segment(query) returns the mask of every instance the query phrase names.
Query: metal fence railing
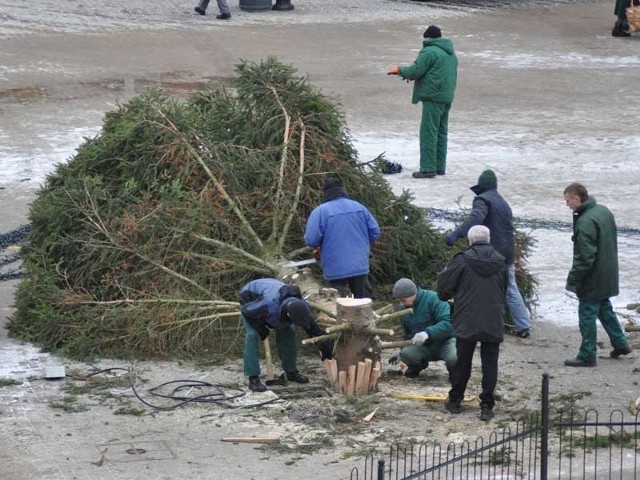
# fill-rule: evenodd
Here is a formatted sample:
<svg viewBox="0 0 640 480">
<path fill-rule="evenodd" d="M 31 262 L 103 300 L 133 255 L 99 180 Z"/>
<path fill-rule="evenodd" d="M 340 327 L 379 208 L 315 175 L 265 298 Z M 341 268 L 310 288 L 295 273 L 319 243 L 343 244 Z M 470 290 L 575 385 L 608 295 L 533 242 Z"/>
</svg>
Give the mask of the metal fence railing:
<svg viewBox="0 0 640 480">
<path fill-rule="evenodd" d="M 622 480 L 639 478 L 638 455 L 640 432 L 637 414 L 626 419 L 622 411 L 616 409 L 603 420 L 596 410 L 587 410 L 580 419 L 575 411 L 560 412 L 550 419 L 549 388 L 549 375 L 544 373 L 542 381 L 541 410 L 526 420 L 519 421 L 513 426 L 491 434 L 487 439 L 480 437 L 474 442 L 452 443 L 444 447 L 438 444 L 394 444 L 385 458 L 366 457 L 363 468 L 352 468 L 349 480 L 378 480 L 519 479 L 611 479 L 618 478 Z"/>
</svg>

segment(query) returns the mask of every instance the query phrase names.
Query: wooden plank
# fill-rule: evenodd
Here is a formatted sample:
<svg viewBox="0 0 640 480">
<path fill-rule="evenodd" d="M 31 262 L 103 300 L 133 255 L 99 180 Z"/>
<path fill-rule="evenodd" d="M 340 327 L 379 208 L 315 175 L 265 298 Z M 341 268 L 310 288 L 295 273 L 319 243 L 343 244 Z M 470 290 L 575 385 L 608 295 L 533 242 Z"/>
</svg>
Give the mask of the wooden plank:
<svg viewBox="0 0 640 480">
<path fill-rule="evenodd" d="M 267 437 L 225 437 L 220 440 L 224 442 L 241 443 L 277 443 L 281 440 L 279 438 Z"/>
<path fill-rule="evenodd" d="M 341 394 L 346 394 L 347 390 L 347 372 L 345 371 L 340 371 L 338 374 L 338 393 Z"/>
<path fill-rule="evenodd" d="M 338 373 L 337 360 L 332 358 L 329 362 L 330 373 L 329 376 L 332 386 L 336 386 L 338 379 Z"/>
<path fill-rule="evenodd" d="M 362 389 L 362 394 L 365 394 L 369 392 L 370 379 L 373 366 L 373 362 L 370 358 L 366 358 L 364 364 L 365 362 L 365 366 L 364 375 Z"/>
<path fill-rule="evenodd" d="M 356 395 L 361 395 L 365 393 L 364 384 L 364 376 L 366 367 L 364 362 L 357 362 L 356 382 L 355 391 Z"/>
<path fill-rule="evenodd" d="M 356 365 L 350 365 L 348 368 L 348 378 L 347 395 L 354 395 L 355 393 L 356 379 Z"/>
<path fill-rule="evenodd" d="M 263 344 L 265 352 L 266 372 L 266 380 L 270 380 L 274 378 L 273 365 L 271 352 L 270 347 L 269 339 L 268 337 L 264 339 Z"/>
</svg>

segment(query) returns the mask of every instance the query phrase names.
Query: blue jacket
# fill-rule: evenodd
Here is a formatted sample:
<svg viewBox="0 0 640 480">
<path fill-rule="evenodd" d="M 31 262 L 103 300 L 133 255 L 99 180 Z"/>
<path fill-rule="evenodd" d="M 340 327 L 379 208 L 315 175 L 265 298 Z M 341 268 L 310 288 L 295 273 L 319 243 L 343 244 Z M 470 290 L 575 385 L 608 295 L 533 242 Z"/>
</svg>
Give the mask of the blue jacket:
<svg viewBox="0 0 640 480">
<path fill-rule="evenodd" d="M 369 211 L 361 203 L 342 196 L 321 204 L 312 211 L 306 225 L 304 240 L 308 246 L 321 248 L 321 264 L 324 278 L 328 280 L 338 280 L 368 274 L 369 266 L 370 244 L 380 236 L 380 229 L 378 223 Z"/>
<path fill-rule="evenodd" d="M 271 328 L 281 328 L 291 325 L 291 322 L 285 314 L 284 307 L 287 299 L 298 295 L 291 295 L 290 287 L 293 287 L 273 278 L 264 278 L 251 281 L 241 289 L 240 296 L 241 312 L 245 318 L 254 328 L 258 329 L 260 323 L 265 324 Z"/>
</svg>

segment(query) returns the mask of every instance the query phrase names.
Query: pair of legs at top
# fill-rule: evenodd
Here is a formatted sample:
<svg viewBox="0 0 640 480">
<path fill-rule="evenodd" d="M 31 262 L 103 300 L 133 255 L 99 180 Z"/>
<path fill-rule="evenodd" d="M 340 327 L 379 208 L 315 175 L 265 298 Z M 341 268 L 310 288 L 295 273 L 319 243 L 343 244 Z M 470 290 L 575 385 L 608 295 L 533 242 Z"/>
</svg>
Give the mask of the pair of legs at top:
<svg viewBox="0 0 640 480">
<path fill-rule="evenodd" d="M 226 20 L 231 18 L 231 11 L 227 2 L 227 0 L 217 0 L 218 7 L 221 13 L 215 17 L 218 19 Z M 194 11 L 201 15 L 205 15 L 209 4 L 210 0 L 200 0 Z"/>
</svg>

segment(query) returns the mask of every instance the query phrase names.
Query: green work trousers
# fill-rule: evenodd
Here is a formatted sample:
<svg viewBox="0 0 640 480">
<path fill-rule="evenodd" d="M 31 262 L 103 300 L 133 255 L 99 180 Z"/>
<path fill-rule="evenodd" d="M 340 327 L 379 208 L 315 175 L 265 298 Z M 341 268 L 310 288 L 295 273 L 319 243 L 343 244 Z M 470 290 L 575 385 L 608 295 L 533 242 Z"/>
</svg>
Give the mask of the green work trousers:
<svg viewBox="0 0 640 480">
<path fill-rule="evenodd" d="M 628 343 L 609 299 L 601 300 L 589 300 L 579 299 L 579 305 L 578 309 L 579 319 L 579 326 L 582 338 L 580 349 L 577 358 L 582 361 L 589 362 L 596 361 L 597 351 L 597 328 L 596 319 L 598 319 L 604 328 L 609 338 L 613 348 L 621 349 L 627 347 Z"/>
<path fill-rule="evenodd" d="M 277 348 L 284 372 L 293 372 L 297 371 L 297 351 L 295 330 L 292 324 L 286 327 L 275 329 L 276 343 Z M 244 374 L 249 377 L 260 375 L 259 353 L 260 337 L 256 330 L 243 318 L 245 330 L 244 359 Z"/>
<path fill-rule="evenodd" d="M 422 108 L 422 114 L 420 130 L 420 171 L 424 173 L 429 172 L 446 172 L 447 141 L 448 131 L 448 119 L 451 103 L 439 103 L 424 101 Z"/>
<path fill-rule="evenodd" d="M 432 344 L 414 345 L 402 348 L 400 352 L 400 358 L 402 362 L 406 364 L 409 369 L 421 370 L 427 367 L 430 361 L 444 361 L 446 366 L 450 368 L 455 366 L 457 359 L 456 342 L 455 338 L 450 338 L 444 341 Z"/>
</svg>

